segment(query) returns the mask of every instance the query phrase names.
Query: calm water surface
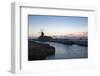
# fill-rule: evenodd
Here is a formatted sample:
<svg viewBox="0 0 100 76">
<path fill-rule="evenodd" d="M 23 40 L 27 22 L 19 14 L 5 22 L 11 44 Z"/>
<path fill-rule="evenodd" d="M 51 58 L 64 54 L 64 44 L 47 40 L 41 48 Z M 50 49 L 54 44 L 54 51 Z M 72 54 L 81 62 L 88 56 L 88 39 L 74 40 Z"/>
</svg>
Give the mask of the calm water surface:
<svg viewBox="0 0 100 76">
<path fill-rule="evenodd" d="M 47 59 L 67 59 L 80 58 L 87 58 L 88 56 L 88 51 L 87 47 L 76 45 L 67 45 L 59 43 L 49 42 L 44 42 L 47 44 L 51 44 L 49 45 L 55 47 L 55 54 L 56 55 L 47 57 Z"/>
</svg>

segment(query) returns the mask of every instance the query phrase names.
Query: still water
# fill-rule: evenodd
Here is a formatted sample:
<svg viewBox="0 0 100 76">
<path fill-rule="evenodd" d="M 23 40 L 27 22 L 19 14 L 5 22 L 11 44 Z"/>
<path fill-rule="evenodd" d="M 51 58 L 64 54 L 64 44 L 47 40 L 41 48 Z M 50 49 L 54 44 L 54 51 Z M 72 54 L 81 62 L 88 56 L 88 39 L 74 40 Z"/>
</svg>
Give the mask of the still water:
<svg viewBox="0 0 100 76">
<path fill-rule="evenodd" d="M 68 59 L 81 58 L 87 58 L 88 56 L 88 48 L 83 46 L 75 45 L 67 45 L 59 43 L 50 42 L 46 42 L 46 44 L 51 44 L 49 45 L 55 47 L 55 54 L 56 55 L 47 57 L 47 59 Z"/>
</svg>

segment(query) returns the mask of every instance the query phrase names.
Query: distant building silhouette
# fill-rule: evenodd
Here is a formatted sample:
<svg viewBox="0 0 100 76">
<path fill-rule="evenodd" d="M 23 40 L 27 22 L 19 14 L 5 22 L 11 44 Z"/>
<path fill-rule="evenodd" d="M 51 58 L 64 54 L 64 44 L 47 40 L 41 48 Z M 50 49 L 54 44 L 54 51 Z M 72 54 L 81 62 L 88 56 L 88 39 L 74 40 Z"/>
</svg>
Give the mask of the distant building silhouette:
<svg viewBox="0 0 100 76">
<path fill-rule="evenodd" d="M 52 38 L 53 37 L 47 36 L 46 37 L 43 31 L 41 31 L 41 37 L 40 35 L 38 39 L 41 41 L 50 41 Z"/>
<path fill-rule="evenodd" d="M 44 36 L 44 32 L 41 32 L 41 36 Z"/>
</svg>

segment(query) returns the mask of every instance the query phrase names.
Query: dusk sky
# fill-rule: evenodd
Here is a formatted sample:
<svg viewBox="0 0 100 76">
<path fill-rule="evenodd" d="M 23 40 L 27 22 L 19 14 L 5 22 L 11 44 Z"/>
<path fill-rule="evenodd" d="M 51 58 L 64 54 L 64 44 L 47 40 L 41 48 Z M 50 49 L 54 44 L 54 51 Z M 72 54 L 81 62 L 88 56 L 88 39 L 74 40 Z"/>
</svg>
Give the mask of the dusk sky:
<svg viewBox="0 0 100 76">
<path fill-rule="evenodd" d="M 50 36 L 67 36 L 69 34 L 75 34 L 83 32 L 88 32 L 88 17 L 83 17 L 69 16 L 50 16 L 36 15 L 29 15 L 28 18 L 28 24 L 29 30 L 28 28 L 29 32 L 29 37 L 36 37 L 40 36 L 41 29 L 42 30 L 43 30 L 45 34 L 45 35 Z"/>
</svg>

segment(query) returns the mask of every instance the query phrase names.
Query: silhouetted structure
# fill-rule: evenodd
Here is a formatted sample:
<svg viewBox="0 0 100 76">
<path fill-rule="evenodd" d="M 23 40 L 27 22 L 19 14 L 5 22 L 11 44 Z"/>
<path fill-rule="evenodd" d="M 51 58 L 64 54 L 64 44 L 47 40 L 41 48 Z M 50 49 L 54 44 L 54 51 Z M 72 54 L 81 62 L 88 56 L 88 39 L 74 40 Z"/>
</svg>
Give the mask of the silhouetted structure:
<svg viewBox="0 0 100 76">
<path fill-rule="evenodd" d="M 43 31 L 41 31 L 41 35 L 38 39 L 41 41 L 49 41 L 53 38 L 52 37 L 48 36 L 45 36 Z"/>
<path fill-rule="evenodd" d="M 42 30 L 41 35 L 42 36 L 44 36 L 44 32 Z"/>
</svg>

